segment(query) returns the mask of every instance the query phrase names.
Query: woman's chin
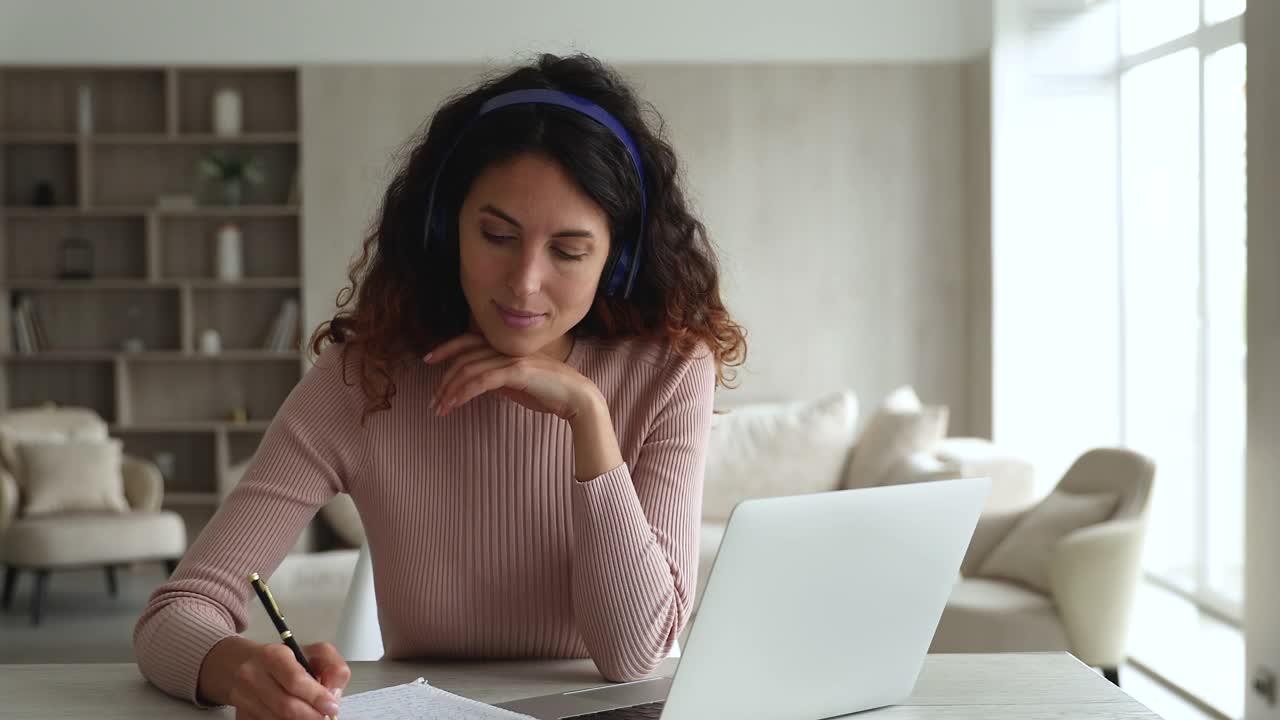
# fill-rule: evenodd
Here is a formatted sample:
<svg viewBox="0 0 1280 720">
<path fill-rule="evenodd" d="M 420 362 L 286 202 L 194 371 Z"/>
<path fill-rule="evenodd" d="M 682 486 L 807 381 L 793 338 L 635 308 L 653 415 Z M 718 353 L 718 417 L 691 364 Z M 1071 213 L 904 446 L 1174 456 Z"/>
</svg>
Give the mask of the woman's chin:
<svg viewBox="0 0 1280 720">
<path fill-rule="evenodd" d="M 544 344 L 533 337 L 515 333 L 504 328 L 486 329 L 482 332 L 486 339 L 492 347 L 500 353 L 514 357 L 521 357 L 536 354 Z"/>
</svg>

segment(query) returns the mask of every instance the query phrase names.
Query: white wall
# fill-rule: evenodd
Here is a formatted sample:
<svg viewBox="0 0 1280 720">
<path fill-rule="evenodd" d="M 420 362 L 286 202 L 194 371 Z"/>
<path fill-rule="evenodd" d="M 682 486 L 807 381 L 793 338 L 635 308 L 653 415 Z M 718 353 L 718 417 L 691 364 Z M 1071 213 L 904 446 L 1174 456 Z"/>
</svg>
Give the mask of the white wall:
<svg viewBox="0 0 1280 720">
<path fill-rule="evenodd" d="M 580 49 L 619 62 L 891 61 L 968 59 L 985 52 L 990 40 L 989 0 L 648 0 L 641 2 L 586 0 L 472 0 L 448 2 L 435 0 L 0 0 L 0 63 L 45 62 L 269 63 L 422 62 L 481 62 L 544 50 Z"/>
<path fill-rule="evenodd" d="M 1269 0 L 1251 0 L 1245 20 L 1248 92 L 1247 140 L 1248 194 L 1248 441 L 1246 503 L 1246 555 L 1245 610 L 1246 666 L 1249 677 L 1260 664 L 1280 674 L 1280 443 L 1280 306 L 1280 287 L 1275 280 L 1280 261 L 1280 156 L 1280 49 L 1280 4 Z M 1280 720 L 1280 706 L 1268 706 L 1253 691 L 1246 691 L 1246 719 L 1251 720 Z"/>
<path fill-rule="evenodd" d="M 1053 3 L 995 0 L 991 71 L 992 205 L 992 422 L 994 439 L 1034 461 L 1039 491 L 1047 490 L 1086 447 L 1115 444 L 1120 436 L 1119 395 L 1116 205 L 1116 134 L 1114 87 L 1106 74 L 1107 52 L 1091 41 L 1097 36 L 1114 37 L 1114 4 L 1103 2 L 1086 11 L 1083 3 L 1058 2 L 1075 8 L 1061 13 L 1048 9 Z"/>
<path fill-rule="evenodd" d="M 683 164 L 695 203 L 723 257 L 725 302 L 749 332 L 749 353 L 739 389 L 722 395 L 722 404 L 814 396 L 852 386 L 868 409 L 898 383 L 914 383 L 924 400 L 949 405 L 955 432 L 970 432 L 973 408 L 986 402 L 972 395 L 974 344 L 970 317 L 987 308 L 971 274 L 971 227 L 984 221 L 970 217 L 970 203 L 986 204 L 986 191 L 971 185 L 972 163 L 986 164 L 970 154 L 970 139 L 986 137 L 984 113 L 971 111 L 974 103 L 986 105 L 985 87 L 973 63 L 888 66 L 698 66 L 628 65 L 621 68 L 663 115 Z M 478 67 L 310 67 L 303 71 L 306 321 L 310 327 L 328 315 L 349 259 L 369 224 L 390 170 L 388 158 L 452 88 L 471 83 Z"/>
</svg>

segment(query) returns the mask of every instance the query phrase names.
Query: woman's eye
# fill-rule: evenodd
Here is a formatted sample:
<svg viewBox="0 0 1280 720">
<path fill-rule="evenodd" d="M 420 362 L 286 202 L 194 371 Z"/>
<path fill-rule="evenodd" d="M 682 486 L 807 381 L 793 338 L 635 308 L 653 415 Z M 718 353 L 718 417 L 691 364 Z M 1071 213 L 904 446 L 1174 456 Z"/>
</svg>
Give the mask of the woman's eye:
<svg viewBox="0 0 1280 720">
<path fill-rule="evenodd" d="M 585 253 L 581 254 L 574 254 L 558 249 L 554 249 L 554 253 L 561 259 L 572 261 L 580 261 L 585 257 Z"/>
<path fill-rule="evenodd" d="M 486 231 L 482 231 L 482 235 L 489 241 L 495 243 L 502 243 L 513 239 L 513 236 L 502 235 L 491 233 Z"/>
</svg>

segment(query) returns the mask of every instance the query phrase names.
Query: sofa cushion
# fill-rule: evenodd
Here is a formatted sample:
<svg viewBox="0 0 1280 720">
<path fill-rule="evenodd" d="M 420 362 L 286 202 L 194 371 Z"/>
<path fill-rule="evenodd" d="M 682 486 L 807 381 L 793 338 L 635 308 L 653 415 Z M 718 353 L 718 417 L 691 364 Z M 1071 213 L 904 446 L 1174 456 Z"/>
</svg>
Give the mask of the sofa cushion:
<svg viewBox="0 0 1280 720">
<path fill-rule="evenodd" d="M 22 516 L 30 516 L 73 511 L 95 511 L 126 512 L 130 508 L 125 496 L 122 469 L 122 443 L 117 438 L 105 441 L 23 442 L 16 445 L 23 471 L 18 480 L 23 498 Z"/>
<path fill-rule="evenodd" d="M 979 567 L 977 575 L 989 578 L 1000 578 L 1021 583 L 1042 593 L 1050 593 L 1049 566 L 1054 547 L 1061 538 L 1077 529 L 1100 522 L 1110 517 L 1116 506 L 1118 498 L 1113 493 L 1079 494 L 1056 490 L 1027 512 L 991 552 Z"/>
<path fill-rule="evenodd" d="M 334 642 L 337 638 L 337 631 L 358 555 L 358 550 L 344 549 L 311 553 L 289 553 L 267 579 L 274 596 L 278 598 L 291 628 L 309 642 Z M 263 643 L 279 641 L 279 636 L 261 603 L 255 601 L 247 609 L 247 626 L 243 634 L 246 638 Z"/>
<path fill-rule="evenodd" d="M 176 559 L 186 551 L 186 528 L 180 516 L 170 511 L 154 512 L 102 513 L 73 513 L 39 516 L 19 519 L 6 530 L 0 552 L 5 562 L 19 567 L 50 568 L 95 565 L 154 559 Z"/>
<path fill-rule="evenodd" d="M 853 443 L 857 417 L 857 402 L 853 392 L 833 393 L 812 401 L 744 405 L 712 416 L 704 484 L 703 517 L 713 521 L 726 520 L 738 502 L 752 498 L 812 493 L 838 489 L 843 468 Z"/>
<path fill-rule="evenodd" d="M 901 467 L 914 454 L 928 450 L 942 440 L 946 433 L 949 415 L 948 407 L 942 406 L 923 406 L 911 386 L 903 386 L 887 396 L 876 409 L 857 438 L 856 444 L 842 480 L 842 487 L 847 489 L 878 486 L 891 483 L 908 471 Z"/>
<path fill-rule="evenodd" d="M 340 493 L 320 509 L 320 513 L 333 531 L 346 547 L 357 548 L 365 542 L 365 533 L 359 513 L 350 495 L 345 493 Z"/>
<path fill-rule="evenodd" d="M 1066 633 L 1049 597 L 1014 584 L 996 580 L 970 578 L 961 581 L 954 588 L 943 613 L 930 648 L 933 653 L 1043 651 L 1069 650 Z"/>
<path fill-rule="evenodd" d="M 59 442 L 75 440 L 92 441 L 106 441 L 108 437 L 108 425 L 92 410 L 87 408 L 67 407 L 34 407 L 11 410 L 0 416 L 0 464 L 18 479 L 22 476 L 23 470 L 17 448 L 21 442 Z"/>
</svg>

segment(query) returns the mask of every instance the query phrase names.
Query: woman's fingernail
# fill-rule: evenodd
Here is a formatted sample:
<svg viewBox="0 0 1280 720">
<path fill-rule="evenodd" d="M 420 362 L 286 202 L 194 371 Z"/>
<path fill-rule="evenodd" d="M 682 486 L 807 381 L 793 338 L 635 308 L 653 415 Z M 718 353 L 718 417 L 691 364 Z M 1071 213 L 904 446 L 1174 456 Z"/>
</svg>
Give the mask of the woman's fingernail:
<svg viewBox="0 0 1280 720">
<path fill-rule="evenodd" d="M 343 688 L 336 688 L 331 690 L 331 692 L 336 698 L 341 699 L 343 692 Z"/>
<path fill-rule="evenodd" d="M 331 718 L 336 718 L 339 714 L 340 709 L 338 704 L 335 702 L 328 702 L 323 705 L 322 710 L 325 714 Z"/>
<path fill-rule="evenodd" d="M 433 354 L 432 352 L 428 352 L 423 358 L 424 362 L 429 362 Z"/>
</svg>

